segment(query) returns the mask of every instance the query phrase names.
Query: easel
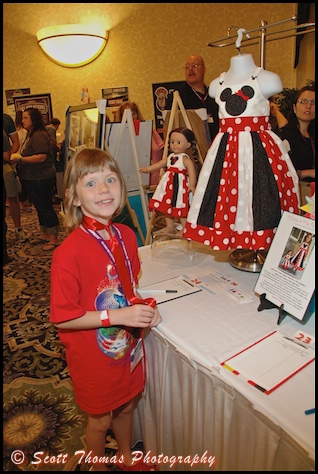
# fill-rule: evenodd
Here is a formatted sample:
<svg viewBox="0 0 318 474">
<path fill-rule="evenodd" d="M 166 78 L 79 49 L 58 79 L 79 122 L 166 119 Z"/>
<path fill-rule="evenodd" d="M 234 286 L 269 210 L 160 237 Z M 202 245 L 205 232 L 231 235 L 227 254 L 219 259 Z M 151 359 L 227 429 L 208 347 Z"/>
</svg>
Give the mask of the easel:
<svg viewBox="0 0 318 474">
<path fill-rule="evenodd" d="M 129 133 L 133 154 L 134 161 L 136 170 L 136 174 L 138 178 L 139 189 L 141 201 L 144 217 L 145 222 L 147 222 L 149 218 L 148 215 L 148 210 L 147 206 L 143 187 L 139 170 L 139 166 L 137 149 L 135 139 L 135 132 L 132 117 L 132 113 L 130 109 L 125 109 L 124 112 L 118 137 L 115 149 L 113 156 L 115 160 L 118 158 L 119 149 L 121 144 L 126 123 L 127 123 L 128 127 Z M 143 245 L 145 245 L 145 239 L 143 234 L 136 214 L 134 210 L 131 206 L 127 198 L 126 206 L 133 223 L 137 230 L 140 238 Z"/>
<path fill-rule="evenodd" d="M 170 132 L 175 128 L 179 128 L 179 123 L 178 106 L 182 116 L 186 127 L 193 131 L 193 127 L 192 127 L 189 119 L 183 104 L 180 96 L 179 91 L 175 90 L 173 94 L 173 99 L 168 126 L 166 134 L 166 138 L 163 153 L 163 157 L 166 157 L 168 153 L 168 140 Z M 150 242 L 151 232 L 153 228 L 156 216 L 156 212 L 151 212 L 150 217 L 147 228 L 147 232 L 145 241 L 145 245 L 148 245 Z M 203 158 L 199 148 L 197 146 L 200 163 L 203 164 Z M 163 168 L 160 173 L 160 177 L 162 176 Z"/>
</svg>

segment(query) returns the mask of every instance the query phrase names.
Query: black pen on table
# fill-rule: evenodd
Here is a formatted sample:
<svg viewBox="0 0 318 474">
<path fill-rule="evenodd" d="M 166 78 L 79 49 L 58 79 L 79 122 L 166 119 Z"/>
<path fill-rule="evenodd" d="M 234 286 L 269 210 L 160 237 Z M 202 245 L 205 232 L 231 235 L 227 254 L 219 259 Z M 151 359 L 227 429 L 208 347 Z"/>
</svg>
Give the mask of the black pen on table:
<svg viewBox="0 0 318 474">
<path fill-rule="evenodd" d="M 146 289 L 140 288 L 137 290 L 146 293 L 176 293 L 179 291 L 177 290 L 173 290 L 155 289 Z"/>
</svg>

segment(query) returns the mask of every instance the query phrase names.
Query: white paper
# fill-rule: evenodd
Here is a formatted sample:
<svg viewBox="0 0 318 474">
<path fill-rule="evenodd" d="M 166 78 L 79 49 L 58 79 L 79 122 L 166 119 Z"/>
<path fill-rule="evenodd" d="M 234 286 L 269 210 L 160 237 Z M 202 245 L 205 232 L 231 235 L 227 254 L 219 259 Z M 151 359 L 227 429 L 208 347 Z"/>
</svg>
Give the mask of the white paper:
<svg viewBox="0 0 318 474">
<path fill-rule="evenodd" d="M 238 354 L 226 360 L 221 365 L 232 372 L 236 375 L 244 377 L 249 383 L 265 393 L 269 394 L 301 369 L 314 360 L 315 356 L 315 349 L 295 339 L 287 337 L 280 333 L 275 331 Z"/>
<path fill-rule="evenodd" d="M 166 280 L 151 285 L 136 289 L 143 298 L 152 297 L 156 300 L 158 304 L 173 300 L 177 298 L 183 297 L 203 290 L 190 281 L 186 276 L 183 275 L 178 277 Z M 156 293 L 156 290 L 175 290 L 177 293 Z M 147 290 L 147 292 L 143 292 L 143 289 Z M 149 290 L 153 290 L 153 293 L 149 292 Z"/>
<path fill-rule="evenodd" d="M 265 294 L 266 299 L 274 304 L 279 308 L 283 305 L 282 309 L 293 316 L 300 320 L 304 318 L 315 288 L 315 221 L 311 219 L 298 215 L 284 212 L 269 250 L 260 274 L 255 286 L 254 291 L 260 295 Z M 291 265 L 286 264 L 286 256 L 291 249 L 292 254 L 305 239 L 308 233 L 312 234 L 312 238 L 304 260 L 301 269 L 296 269 Z"/>
</svg>

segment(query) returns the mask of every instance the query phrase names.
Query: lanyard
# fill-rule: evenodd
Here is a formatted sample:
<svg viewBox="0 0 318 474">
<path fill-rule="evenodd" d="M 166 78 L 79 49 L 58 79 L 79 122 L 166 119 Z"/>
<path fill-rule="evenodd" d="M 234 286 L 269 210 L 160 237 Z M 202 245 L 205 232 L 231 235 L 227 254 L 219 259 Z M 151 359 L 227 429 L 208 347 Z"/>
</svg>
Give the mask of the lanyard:
<svg viewBox="0 0 318 474">
<path fill-rule="evenodd" d="M 200 100 L 203 104 L 204 106 L 205 104 L 205 102 L 208 96 L 208 91 L 207 88 L 204 96 L 203 98 L 202 95 L 204 94 L 200 95 L 195 89 L 191 88 L 195 94 Z"/>
<path fill-rule="evenodd" d="M 152 298 L 141 299 L 136 296 L 134 292 L 134 280 L 130 261 L 120 232 L 118 228 L 112 225 L 112 229 L 115 231 L 113 236 L 111 232 L 110 226 L 102 226 L 108 231 L 110 238 L 108 246 L 102 237 L 96 231 L 96 225 L 94 230 L 84 226 L 89 222 L 84 218 L 82 224 L 86 231 L 92 235 L 96 239 L 106 252 L 115 266 L 123 289 L 124 294 L 131 305 L 138 304 L 147 304 L 154 308 L 156 305 L 156 300 Z"/>
</svg>

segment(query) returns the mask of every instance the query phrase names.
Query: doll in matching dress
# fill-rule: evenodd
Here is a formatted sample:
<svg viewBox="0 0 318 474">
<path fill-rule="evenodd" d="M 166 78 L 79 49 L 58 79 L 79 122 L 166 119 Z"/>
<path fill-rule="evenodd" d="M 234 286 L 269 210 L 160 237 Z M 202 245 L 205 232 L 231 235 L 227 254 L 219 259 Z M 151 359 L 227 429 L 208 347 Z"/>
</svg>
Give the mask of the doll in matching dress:
<svg viewBox="0 0 318 474">
<path fill-rule="evenodd" d="M 189 129 L 181 127 L 171 131 L 169 135 L 169 148 L 172 152 L 169 156 L 150 166 L 139 169 L 140 173 L 149 173 L 162 168 L 166 167 L 166 170 L 159 182 L 153 195 L 149 201 L 149 210 L 153 212 L 160 211 L 166 215 L 166 226 L 158 231 L 160 233 L 175 233 L 174 220 L 178 217 L 183 229 L 176 233 L 181 236 L 185 225 L 190 203 L 190 193 L 194 194 L 197 178 L 197 171 L 195 161 L 195 151 L 197 151 L 195 139 L 193 132 Z M 193 150 L 193 159 L 186 153 L 189 149 Z"/>
</svg>

